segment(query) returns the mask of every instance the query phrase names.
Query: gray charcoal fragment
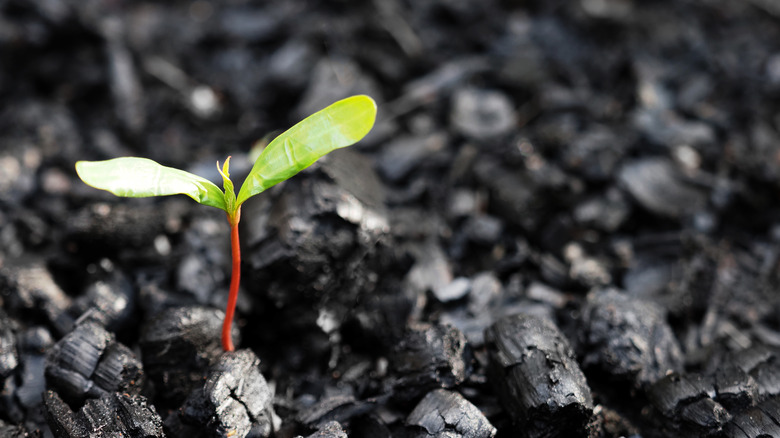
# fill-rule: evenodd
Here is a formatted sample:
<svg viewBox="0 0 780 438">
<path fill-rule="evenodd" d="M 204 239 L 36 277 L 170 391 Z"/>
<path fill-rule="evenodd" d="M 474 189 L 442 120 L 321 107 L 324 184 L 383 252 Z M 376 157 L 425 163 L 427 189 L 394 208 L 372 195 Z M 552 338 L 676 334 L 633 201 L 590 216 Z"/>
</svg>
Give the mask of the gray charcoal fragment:
<svg viewBox="0 0 780 438">
<path fill-rule="evenodd" d="M 589 293 L 581 315 L 582 329 L 580 335 L 579 347 L 583 352 L 583 368 L 595 367 L 617 380 L 630 382 L 636 387 L 643 387 L 652 383 L 666 375 L 670 371 L 680 371 L 682 367 L 682 354 L 679 344 L 665 318 L 665 313 L 657 304 L 629 296 L 614 289 L 601 289 Z"/>
<path fill-rule="evenodd" d="M 489 189 L 491 194 L 491 205 L 506 221 L 520 226 L 529 231 L 534 231 L 541 225 L 542 215 L 547 209 L 547 197 L 541 191 L 539 186 L 526 171 L 518 169 L 509 170 L 491 159 L 481 159 L 475 163 L 474 170 L 477 181 Z"/>
<path fill-rule="evenodd" d="M 144 91 L 132 56 L 125 42 L 125 28 L 124 21 L 114 15 L 101 18 L 99 27 L 100 31 L 106 42 L 106 48 L 110 86 L 114 101 L 114 111 L 122 126 L 129 132 L 137 134 L 142 131 L 146 123 L 146 116 L 144 102 Z"/>
<path fill-rule="evenodd" d="M 139 343 L 141 348 L 145 371 L 158 392 L 158 400 L 177 406 L 186 399 L 193 390 L 200 387 L 209 367 L 220 357 L 222 350 L 220 337 L 224 313 L 215 309 L 196 306 L 190 307 L 178 307 L 166 310 L 158 314 L 144 325 Z M 233 334 L 234 342 L 237 342 L 237 329 Z"/>
<path fill-rule="evenodd" d="M 13 329 L 13 322 L 4 311 L 0 307 L 0 381 L 10 375 L 16 368 L 19 363 L 19 359 L 17 351 L 15 335 Z"/>
<path fill-rule="evenodd" d="M 110 331 L 114 332 L 125 326 L 129 321 L 135 308 L 136 298 L 133 286 L 124 274 L 119 270 L 112 268 L 111 272 L 103 278 L 90 284 L 80 296 L 74 300 L 68 312 L 75 319 L 89 311 L 94 319 Z"/>
<path fill-rule="evenodd" d="M 446 135 L 441 133 L 434 133 L 426 136 L 400 137 L 391 141 L 384 146 L 380 155 L 376 161 L 379 173 L 390 182 L 399 183 L 411 172 L 427 160 L 432 155 L 445 147 L 448 139 Z"/>
<path fill-rule="evenodd" d="M 408 430 L 408 438 L 493 438 L 497 431 L 479 409 L 458 393 L 442 389 L 438 389 L 427 394 L 417 405 L 406 419 L 405 423 Z"/>
<path fill-rule="evenodd" d="M 534 316 L 519 314 L 500 319 L 485 331 L 485 339 L 490 358 L 489 377 L 505 410 L 526 435 L 532 437 L 562 436 L 582 434 L 590 420 L 593 410 L 593 402 L 590 390 L 569 343 L 551 320 Z"/>
<path fill-rule="evenodd" d="M 688 425 L 696 426 L 698 434 L 709 433 L 713 433 L 720 430 L 732 417 L 725 408 L 717 402 L 709 398 L 703 398 L 692 403 L 686 405 L 681 409 L 680 414 L 681 419 Z"/>
<path fill-rule="evenodd" d="M 272 405 L 273 395 L 259 369 L 260 361 L 250 350 L 241 350 L 234 352 L 224 352 L 210 368 L 205 382 L 202 387 L 193 391 L 180 409 L 181 422 L 206 431 L 205 436 L 225 436 L 229 435 L 239 437 L 270 437 L 275 428 L 274 423 L 275 414 Z"/>
<path fill-rule="evenodd" d="M 348 438 L 348 436 L 339 423 L 335 421 L 332 421 L 327 423 L 321 428 L 316 432 L 312 434 L 307 436 L 306 438 Z"/>
<path fill-rule="evenodd" d="M 321 428 L 332 422 L 346 422 L 352 419 L 368 413 L 374 410 L 377 405 L 377 399 L 357 400 L 351 395 L 334 395 L 325 397 L 312 405 L 301 407 L 297 420 L 308 427 L 314 429 Z"/>
<path fill-rule="evenodd" d="M 133 203 L 109 204 L 99 203 L 91 204 L 78 211 L 68 220 L 66 230 L 66 239 L 76 244 L 103 250 L 108 249 L 114 250 L 132 248 L 152 247 L 154 238 L 164 232 L 167 218 L 165 214 L 160 214 L 160 207 L 149 203 L 131 202 Z"/>
<path fill-rule="evenodd" d="M 51 333 L 45 327 L 32 327 L 21 332 L 18 338 L 18 346 L 22 365 L 18 371 L 19 385 L 15 392 L 16 400 L 29 412 L 36 411 L 43 402 L 42 396 L 46 388 L 45 370 L 47 355 L 54 343 Z"/>
<path fill-rule="evenodd" d="M 619 183 L 627 190 L 642 207 L 657 215 L 666 217 L 677 218 L 690 215 L 704 208 L 707 201 L 707 194 L 702 190 L 686 182 L 675 167 L 672 162 L 664 158 L 645 158 L 626 163 L 621 168 L 618 175 Z"/>
<path fill-rule="evenodd" d="M 672 416 L 674 412 L 679 406 L 692 401 L 715 396 L 715 391 L 712 381 L 697 374 L 691 374 L 681 375 L 677 373 L 672 373 L 662 378 L 656 382 L 649 388 L 648 393 L 650 399 L 655 406 L 666 416 Z"/>
<path fill-rule="evenodd" d="M 314 67 L 310 75 L 311 81 L 294 113 L 301 119 L 322 109 L 336 101 L 355 94 L 366 94 L 373 97 L 376 101 L 381 101 L 383 93 L 375 80 L 362 71 L 358 64 L 350 60 L 341 60 L 328 57 L 323 57 Z"/>
<path fill-rule="evenodd" d="M 83 407 L 77 412 L 73 412 L 69 406 L 60 398 L 56 392 L 49 390 L 44 397 L 47 421 L 52 431 L 57 438 L 111 438 L 119 437 L 136 438 L 149 438 L 164 437 L 161 419 L 153 406 L 149 404 L 143 396 L 114 393 L 106 393 L 98 399 L 87 400 Z"/>
<path fill-rule="evenodd" d="M 469 292 L 471 285 L 471 283 L 469 279 L 463 277 L 459 277 L 440 288 L 433 289 L 433 293 L 439 302 L 445 303 L 458 300 L 466 296 Z"/>
<path fill-rule="evenodd" d="M 754 407 L 748 409 L 735 416 L 733 420 L 724 427 L 722 436 L 726 438 L 761 438 L 776 437 L 780 436 L 780 398 L 771 398 Z"/>
<path fill-rule="evenodd" d="M 451 117 L 452 125 L 461 133 L 477 140 L 487 140 L 496 138 L 509 133 L 515 127 L 517 119 L 512 103 L 508 97 L 500 91 L 492 90 L 483 90 L 471 88 L 462 88 L 454 92 Z"/>
<path fill-rule="evenodd" d="M 395 389 L 399 396 L 405 398 L 412 398 L 434 389 L 443 388 L 452 388 L 462 383 L 471 373 L 472 352 L 463 333 L 454 327 L 424 323 L 416 323 L 409 326 L 407 332 L 397 345 L 390 357 L 391 367 L 398 376 L 395 385 Z"/>
<path fill-rule="evenodd" d="M 22 259 L 11 262 L 10 260 L 0 266 L 0 293 L 6 300 L 6 309 L 16 314 L 29 313 L 41 316 L 59 331 L 66 334 L 72 325 L 72 319 L 68 317 L 65 311 L 71 304 L 71 300 L 55 282 L 48 268 L 39 262 Z"/>
<path fill-rule="evenodd" d="M 114 335 L 108 332 L 99 324 L 89 319 L 79 324 L 75 328 L 52 347 L 47 356 L 45 373 L 48 387 L 57 391 L 69 404 L 78 405 L 88 398 L 96 398 L 115 391 L 120 391 L 133 395 L 140 393 L 143 382 L 143 371 L 141 363 L 132 351 L 122 344 L 115 341 Z"/>
<path fill-rule="evenodd" d="M 659 380 L 649 388 L 648 395 L 652 403 L 666 419 L 662 427 L 667 433 L 683 435 L 697 435 L 702 436 L 717 433 L 732 417 L 723 405 L 713 399 L 716 395 L 713 377 L 696 374 L 687 374 L 683 375 L 672 373 Z"/>
</svg>

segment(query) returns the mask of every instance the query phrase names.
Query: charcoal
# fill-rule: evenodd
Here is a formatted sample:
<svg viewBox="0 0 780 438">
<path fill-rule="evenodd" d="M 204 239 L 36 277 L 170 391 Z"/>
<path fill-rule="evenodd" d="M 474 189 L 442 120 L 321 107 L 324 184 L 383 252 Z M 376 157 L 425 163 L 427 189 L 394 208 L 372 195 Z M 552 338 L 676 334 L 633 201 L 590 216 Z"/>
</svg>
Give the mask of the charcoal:
<svg viewBox="0 0 780 438">
<path fill-rule="evenodd" d="M 1 420 L 0 421 L 0 436 L 7 438 L 38 438 L 42 436 L 39 431 L 33 432 L 29 432 L 24 426 L 20 425 L 14 425 L 8 424 Z"/>
<path fill-rule="evenodd" d="M 222 327 L 223 312 L 210 308 L 191 306 L 168 309 L 158 314 L 144 325 L 139 343 L 141 348 L 145 372 L 157 390 L 159 400 L 177 406 L 187 398 L 192 391 L 201 386 L 202 380 L 210 366 L 219 358 L 222 351 L 220 336 Z M 237 329 L 233 334 L 234 343 L 237 339 Z"/>
<path fill-rule="evenodd" d="M 469 217 L 463 225 L 465 233 L 472 242 L 482 245 L 491 246 L 497 243 L 502 234 L 504 229 L 504 225 L 501 219 L 485 214 L 482 214 Z"/>
<path fill-rule="evenodd" d="M 297 421 L 308 427 L 314 429 L 323 427 L 334 421 L 339 422 L 347 422 L 353 418 L 361 416 L 372 411 L 376 408 L 377 400 L 356 400 L 352 395 L 334 395 L 325 397 L 312 405 L 303 407 L 297 416 Z"/>
<path fill-rule="evenodd" d="M 464 382 L 471 373 L 472 365 L 472 352 L 463 333 L 453 327 L 420 323 L 410 325 L 405 335 L 394 350 L 390 358 L 391 367 L 398 377 L 394 387 L 400 396 L 411 398 L 434 389 L 442 388 L 451 389 Z"/>
<path fill-rule="evenodd" d="M 770 397 L 780 395 L 780 367 L 777 366 L 780 361 L 780 354 L 776 351 L 765 346 L 758 344 L 754 346 L 734 353 L 726 360 L 744 372 L 749 374 L 749 377 L 755 382 L 755 386 L 757 391 L 756 400 L 760 401 Z"/>
<path fill-rule="evenodd" d="M 309 75 L 312 79 L 295 111 L 300 120 L 340 99 L 356 94 L 368 94 L 381 103 L 383 94 L 376 81 L 360 68 L 358 64 L 350 60 L 333 59 L 324 57 L 314 66 L 313 70 Z"/>
<path fill-rule="evenodd" d="M 532 437 L 581 435 L 590 420 L 594 406 L 590 390 L 568 342 L 553 322 L 546 318 L 519 314 L 503 318 L 486 330 L 485 338 L 490 358 L 490 379 L 498 394 L 504 408 L 526 435 Z"/>
<path fill-rule="evenodd" d="M 307 438 L 347 438 L 348 436 L 339 423 L 335 421 L 332 421 L 327 423 L 321 428 L 316 432 L 312 434 L 307 436 Z M 299 436 L 298 438 L 303 438 Z"/>
<path fill-rule="evenodd" d="M 21 332 L 18 338 L 18 347 L 20 354 L 21 366 L 18 375 L 19 385 L 16 389 L 15 396 L 19 403 L 28 413 L 39 408 L 42 403 L 42 395 L 46 388 L 45 372 L 47 355 L 54 343 L 51 333 L 45 327 L 31 327 Z M 109 384 L 116 385 L 115 381 Z M 107 385 L 103 387 L 111 387 Z"/>
<path fill-rule="evenodd" d="M 205 382 L 202 387 L 193 391 L 184 403 L 179 412 L 182 422 L 198 429 L 208 431 L 202 434 L 208 436 L 225 436 L 231 432 L 237 436 L 270 437 L 275 428 L 274 422 L 275 416 L 272 405 L 273 395 L 259 369 L 260 361 L 249 349 L 223 353 L 209 369 Z"/>
<path fill-rule="evenodd" d="M 598 196 L 591 198 L 585 200 L 574 208 L 573 215 L 576 222 L 583 225 L 593 227 L 602 230 L 612 232 L 618 229 L 627 219 L 631 209 L 628 202 L 623 194 L 618 190 L 613 188 L 609 190 L 602 196 Z"/>
<path fill-rule="evenodd" d="M 434 154 L 446 146 L 448 138 L 443 133 L 436 132 L 424 136 L 402 137 L 393 140 L 383 147 L 381 155 L 377 162 L 379 173 L 387 180 L 394 183 L 403 183 L 409 174 L 421 165 Z"/>
<path fill-rule="evenodd" d="M 731 416 L 725 407 L 713 399 L 716 395 L 713 377 L 706 377 L 696 374 L 681 375 L 673 373 L 666 376 L 651 386 L 648 392 L 650 400 L 666 418 L 662 427 L 668 434 L 689 435 L 695 434 L 700 436 L 709 435 L 719 432 L 726 423 L 730 420 Z"/>
<path fill-rule="evenodd" d="M 506 95 L 496 90 L 484 90 L 469 88 L 461 88 L 454 93 L 452 106 L 451 121 L 454 128 L 463 134 L 476 140 L 489 140 L 508 134 L 515 126 L 517 117 L 514 111 L 512 103 Z"/>
<path fill-rule="evenodd" d="M 428 241 L 422 246 L 414 247 L 413 252 L 417 260 L 407 274 L 405 281 L 413 292 L 417 294 L 424 294 L 430 290 L 435 296 L 446 296 L 446 289 L 453 281 L 452 269 L 448 260 L 440 246 L 434 242 Z"/>
<path fill-rule="evenodd" d="M 618 134 L 603 126 L 597 126 L 577 137 L 573 143 L 564 149 L 562 159 L 569 169 L 577 172 L 591 181 L 607 181 L 612 177 L 621 157 L 624 153 L 625 143 Z"/>
<path fill-rule="evenodd" d="M 176 283 L 180 291 L 195 298 L 196 302 L 203 305 L 212 304 L 221 306 L 225 298 L 220 294 L 215 294 L 214 290 L 224 289 L 227 283 L 226 276 L 230 268 L 229 228 L 225 223 L 224 215 L 210 217 L 196 218 L 184 233 L 187 250 L 176 270 Z"/>
<path fill-rule="evenodd" d="M 144 438 L 164 437 L 161 419 L 153 406 L 149 404 L 144 396 L 123 394 L 113 392 L 104 394 L 100 398 L 88 400 L 78 412 L 73 412 L 69 406 L 60 398 L 56 392 L 49 390 L 44 397 L 48 424 L 57 438 L 117 437 Z"/>
<path fill-rule="evenodd" d="M 457 277 L 447 284 L 441 287 L 433 289 L 433 293 L 439 302 L 445 303 L 461 299 L 468 294 L 471 286 L 471 283 L 469 279 L 462 277 Z"/>
<path fill-rule="evenodd" d="M 502 285 L 498 278 L 492 272 L 485 272 L 475 275 L 471 282 L 471 286 L 468 298 L 468 309 L 472 314 L 477 315 L 487 310 L 491 302 L 500 297 L 502 293 Z"/>
<path fill-rule="evenodd" d="M 589 293 L 581 317 L 582 328 L 580 343 L 580 348 L 583 352 L 582 360 L 584 369 L 597 368 L 615 380 L 628 381 L 635 387 L 643 387 L 652 383 L 664 376 L 670 371 L 680 371 L 682 367 L 682 355 L 680 347 L 666 320 L 663 310 L 654 303 L 631 297 L 614 289 L 601 289 Z"/>
<path fill-rule="evenodd" d="M 722 435 L 727 438 L 759 438 L 780 436 L 780 399 L 776 398 L 771 398 L 754 407 L 742 412 L 738 415 L 728 424 L 724 428 Z"/>
<path fill-rule="evenodd" d="M 661 158 L 645 158 L 623 164 L 619 172 L 618 179 L 620 183 L 642 207 L 658 216 L 676 218 L 690 215 L 704 208 L 707 200 L 706 192 L 686 182 L 674 166 L 671 161 Z"/>
<path fill-rule="evenodd" d="M 438 389 L 429 393 L 423 398 L 406 419 L 406 426 L 409 431 L 407 437 L 412 438 L 425 438 L 429 437 L 436 438 L 491 438 L 495 436 L 496 430 L 478 408 L 472 404 L 457 392 L 453 392 L 442 389 Z"/>
<path fill-rule="evenodd" d="M 387 239 L 388 221 L 384 204 L 383 186 L 365 158 L 353 152 L 340 151 L 329 156 L 328 162 L 322 162 L 321 172 L 307 173 L 285 183 L 284 189 L 268 210 L 268 204 L 248 202 L 242 214 L 246 222 L 244 237 L 244 259 L 249 267 L 244 284 L 250 296 L 265 297 L 276 307 L 269 317 L 286 322 L 278 328 L 294 332 L 315 326 L 325 335 L 338 331 L 341 323 L 357 302 L 366 297 L 366 291 L 376 288 L 377 244 Z M 335 323 L 326 331 L 316 322 L 325 313 L 333 316 L 328 319 Z M 314 356 L 323 353 L 319 346 L 306 350 Z M 313 339 L 309 331 L 305 338 Z"/>
<path fill-rule="evenodd" d="M 114 335 L 108 332 L 98 323 L 93 320 L 87 319 L 76 326 L 73 331 L 57 342 L 47 355 L 45 374 L 48 387 L 57 391 L 71 405 L 78 405 L 88 398 L 97 398 L 115 391 L 133 395 L 139 394 L 144 382 L 142 365 L 134 353 L 121 343 L 116 342 Z"/>
<path fill-rule="evenodd" d="M 67 221 L 66 239 L 79 247 L 91 248 L 100 252 L 131 248 L 149 247 L 153 245 L 153 239 L 164 232 L 166 215 L 160 213 L 159 207 L 148 203 L 141 204 L 137 201 L 120 204 L 92 204 L 78 211 Z"/>
<path fill-rule="evenodd" d="M 114 109 L 117 117 L 126 130 L 134 134 L 139 134 L 146 124 L 143 89 L 131 54 L 124 42 L 124 22 L 117 17 L 108 17 L 102 19 L 100 23 L 100 30 L 106 41 L 106 47 L 110 86 L 114 101 Z"/>
<path fill-rule="evenodd" d="M 716 371 L 715 376 L 715 388 L 717 392 L 716 400 L 730 411 L 741 411 L 750 406 L 755 405 L 758 399 L 758 391 L 757 384 L 753 377 L 737 367 L 733 365 L 723 367 Z"/>
<path fill-rule="evenodd" d="M 72 324 L 72 318 L 68 317 L 65 311 L 71 304 L 71 300 L 55 282 L 48 268 L 38 262 L 22 259 L 0 265 L 0 291 L 7 300 L 6 308 L 16 314 L 32 314 L 36 317 L 50 324 L 62 333 L 67 332 Z"/>
<path fill-rule="evenodd" d="M 0 307 L 0 379 L 4 379 L 10 375 L 16 368 L 19 363 L 19 359 L 13 327 L 13 322 L 4 311 Z"/>
<path fill-rule="evenodd" d="M 136 298 L 133 286 L 122 272 L 112 267 L 106 275 L 87 286 L 84 292 L 74 300 L 68 312 L 75 319 L 87 312 L 91 312 L 92 317 L 110 331 L 115 332 L 128 324 L 135 309 Z"/>
</svg>

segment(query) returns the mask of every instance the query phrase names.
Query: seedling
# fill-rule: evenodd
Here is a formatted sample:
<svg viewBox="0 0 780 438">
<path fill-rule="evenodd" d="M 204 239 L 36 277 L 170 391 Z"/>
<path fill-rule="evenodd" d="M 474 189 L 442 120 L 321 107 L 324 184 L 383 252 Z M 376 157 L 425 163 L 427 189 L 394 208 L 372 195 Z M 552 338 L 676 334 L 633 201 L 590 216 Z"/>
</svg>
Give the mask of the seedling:
<svg viewBox="0 0 780 438">
<path fill-rule="evenodd" d="M 122 197 L 145 197 L 184 194 L 201 204 L 221 209 L 226 212 L 231 231 L 232 272 L 228 302 L 221 337 L 223 349 L 232 352 L 234 348 L 231 337 L 231 329 L 239 288 L 241 261 L 238 227 L 241 215 L 241 205 L 251 197 L 293 176 L 333 150 L 352 145 L 364 137 L 373 127 L 376 114 L 376 104 L 369 96 L 359 95 L 341 100 L 306 118 L 274 139 L 258 157 L 236 196 L 229 172 L 229 156 L 221 168 L 217 161 L 217 168 L 223 180 L 223 190 L 205 178 L 174 168 L 163 166 L 152 160 L 138 157 L 126 157 L 100 161 L 78 161 L 75 166 L 79 177 L 87 184 Z"/>
</svg>

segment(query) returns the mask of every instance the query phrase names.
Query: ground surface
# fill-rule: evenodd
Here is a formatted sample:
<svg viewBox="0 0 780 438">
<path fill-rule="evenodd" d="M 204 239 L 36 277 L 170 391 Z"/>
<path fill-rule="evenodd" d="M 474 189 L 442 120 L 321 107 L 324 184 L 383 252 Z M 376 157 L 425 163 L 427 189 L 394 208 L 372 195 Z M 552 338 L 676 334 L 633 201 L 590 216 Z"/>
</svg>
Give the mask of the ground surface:
<svg viewBox="0 0 780 438">
<path fill-rule="evenodd" d="M 272 414 L 247 408 L 254 434 L 269 433 L 257 424 L 275 416 L 276 436 L 439 436 L 422 411 L 439 402 L 468 412 L 475 430 L 447 425 L 448 436 L 773 436 L 780 396 L 780 9 L 769 1 L 370 1 L 207 2 L 0 0 L 0 382 L 4 382 L 0 419 L 9 432 L 17 423 L 50 436 L 43 411 L 67 417 L 52 388 L 77 411 L 86 400 L 117 394 L 105 406 L 136 414 L 154 407 L 168 434 L 220 433 L 219 425 L 180 407 L 210 409 L 189 396 L 206 378 L 215 383 L 234 366 L 248 376 L 258 367 L 254 356 L 218 359 L 219 315 L 229 281 L 228 224 L 218 210 L 198 206 L 184 196 L 157 200 L 121 200 L 85 186 L 75 177 L 74 161 L 135 154 L 218 180 L 214 163 L 232 155 L 233 175 L 250 167 L 249 150 L 270 134 L 349 94 L 371 94 L 379 103 L 379 118 L 372 134 L 349 151 L 340 152 L 289 182 L 246 203 L 241 232 L 245 264 L 236 333 L 237 344 L 256 353 L 261 371 L 275 391 Z M 99 390 L 67 387 L 73 375 L 55 370 L 81 360 L 59 341 L 78 328 L 97 339 L 95 360 L 108 350 L 117 353 L 126 379 L 131 368 L 149 378 Z M 187 323 L 209 328 L 192 342 L 194 354 L 156 360 L 169 353 L 155 343 L 166 334 L 195 339 Z M 192 359 L 191 369 L 167 375 L 165 369 Z M 88 363 L 85 379 L 102 389 Z"/>
</svg>

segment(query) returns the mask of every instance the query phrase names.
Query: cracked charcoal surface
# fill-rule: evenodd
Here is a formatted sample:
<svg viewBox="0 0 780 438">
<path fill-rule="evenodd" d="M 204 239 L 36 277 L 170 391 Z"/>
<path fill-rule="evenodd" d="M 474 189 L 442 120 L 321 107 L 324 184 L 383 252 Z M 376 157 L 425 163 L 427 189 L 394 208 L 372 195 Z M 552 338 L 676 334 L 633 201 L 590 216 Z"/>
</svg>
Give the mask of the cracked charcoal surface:
<svg viewBox="0 0 780 438">
<path fill-rule="evenodd" d="M 220 340 L 223 313 L 215 309 L 200 307 L 177 307 L 162 312 L 146 323 L 140 340 L 140 344 L 145 372 L 155 386 L 161 400 L 178 406 L 195 388 L 199 387 L 210 365 L 216 362 L 222 352 Z"/>
<path fill-rule="evenodd" d="M 454 327 L 448 326 L 424 324 L 410 325 L 405 335 L 399 342 L 390 358 L 391 366 L 397 375 L 395 387 L 399 397 L 406 398 L 416 397 L 436 388 L 453 388 L 465 381 L 471 373 L 473 356 L 471 349 L 463 333 Z"/>
<path fill-rule="evenodd" d="M 259 369 L 260 361 L 255 354 L 248 350 L 223 353 L 210 368 L 203 387 L 193 390 L 180 409 L 181 422 L 200 431 L 203 436 L 224 436 L 228 434 L 241 437 L 270 437 L 274 431 L 274 413 L 272 405 L 273 395 Z"/>
<path fill-rule="evenodd" d="M 56 390 L 64 400 L 74 406 L 80 405 L 86 399 L 97 398 L 116 391 L 121 391 L 129 395 L 139 395 L 143 384 L 143 368 L 141 362 L 129 348 L 116 341 L 114 335 L 106 330 L 98 323 L 90 319 L 76 326 L 73 331 L 65 336 L 51 348 L 47 356 L 45 373 L 48 388 Z"/>
<path fill-rule="evenodd" d="M 479 409 L 456 392 L 439 389 L 427 394 L 419 403 L 406 419 L 405 423 L 408 429 L 417 429 L 417 432 L 408 431 L 407 437 L 424 438 L 428 437 L 437 438 L 449 437 L 454 438 L 491 438 L 495 436 L 496 430 L 479 410 Z"/>
<path fill-rule="evenodd" d="M 312 434 L 307 436 L 306 438 L 347 438 L 348 436 L 341 426 L 338 422 L 333 421 L 326 424 L 316 432 Z"/>
<path fill-rule="evenodd" d="M 107 393 L 96 399 L 89 399 L 80 410 L 74 412 L 54 391 L 47 391 L 44 397 L 48 424 L 57 438 L 84 438 L 88 437 L 105 438 L 121 436 L 132 438 L 147 438 L 164 437 L 161 419 L 153 406 L 149 405 L 144 397 L 139 395 L 132 396 L 118 393 Z"/>
<path fill-rule="evenodd" d="M 486 330 L 485 338 L 490 357 L 490 378 L 506 410 L 518 424 L 518 430 L 531 437 L 576 435 L 584 434 L 593 411 L 593 401 L 590 390 L 568 342 L 553 322 L 545 318 L 520 314 L 503 318 Z"/>
<path fill-rule="evenodd" d="M 670 371 L 680 371 L 682 366 L 682 353 L 678 343 L 665 319 L 665 315 L 659 306 L 650 302 L 634 298 L 615 290 L 598 290 L 589 294 L 581 316 L 582 328 L 579 350 L 583 351 L 583 368 L 595 367 L 605 373 L 613 379 L 626 381 L 637 387 L 649 385 L 662 377 Z"/>
</svg>

